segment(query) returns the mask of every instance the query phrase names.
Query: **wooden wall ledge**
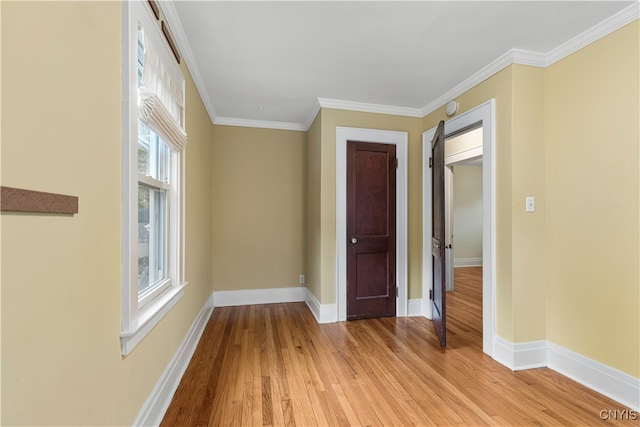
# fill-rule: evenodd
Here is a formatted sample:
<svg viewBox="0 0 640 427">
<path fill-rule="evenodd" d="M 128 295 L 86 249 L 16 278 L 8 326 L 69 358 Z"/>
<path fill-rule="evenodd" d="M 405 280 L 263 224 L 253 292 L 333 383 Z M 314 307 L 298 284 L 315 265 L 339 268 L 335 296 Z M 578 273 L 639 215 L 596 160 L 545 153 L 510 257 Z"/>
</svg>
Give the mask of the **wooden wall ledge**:
<svg viewBox="0 0 640 427">
<path fill-rule="evenodd" d="M 64 214 L 74 214 L 78 213 L 78 197 L 20 189 L 2 186 L 0 189 L 0 211 L 5 212 L 20 212 L 41 213 Z"/>
</svg>

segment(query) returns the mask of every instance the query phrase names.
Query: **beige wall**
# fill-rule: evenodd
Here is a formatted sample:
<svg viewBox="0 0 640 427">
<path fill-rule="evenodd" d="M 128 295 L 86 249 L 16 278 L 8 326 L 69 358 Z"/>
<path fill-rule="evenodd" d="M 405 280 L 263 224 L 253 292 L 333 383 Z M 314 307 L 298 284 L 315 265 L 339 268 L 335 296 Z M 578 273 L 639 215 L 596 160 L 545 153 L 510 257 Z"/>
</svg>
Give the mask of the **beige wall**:
<svg viewBox="0 0 640 427">
<path fill-rule="evenodd" d="M 640 24 L 636 21 L 548 68 L 544 72 L 545 94 L 545 136 L 546 142 L 547 240 L 546 244 L 548 271 L 546 286 L 547 302 L 547 338 L 551 341 L 639 378 L 640 375 L 639 181 L 640 111 L 639 80 Z"/>
<path fill-rule="evenodd" d="M 639 25 L 636 21 L 545 69 L 518 65 L 510 66 L 457 98 L 463 112 L 491 98 L 496 98 L 496 114 L 497 332 L 499 336 L 513 342 L 524 342 L 545 339 L 637 377 L 640 371 L 640 321 L 639 172 L 640 108 Z M 424 118 L 424 130 L 429 129 L 445 116 L 443 107 Z M 524 212 L 525 196 L 536 197 L 536 213 Z"/>
<path fill-rule="evenodd" d="M 5 425 L 130 425 L 212 290 L 298 287 L 298 274 L 306 274 L 309 288 L 322 304 L 335 303 L 335 126 L 344 126 L 409 131 L 409 298 L 421 298 L 422 195 L 421 134 L 445 117 L 444 106 L 422 119 L 377 114 L 322 109 L 308 133 L 213 126 L 187 73 L 187 147 L 186 238 L 188 286 L 183 299 L 125 360 L 120 353 L 121 108 L 120 2 L 0 2 L 2 79 L 1 185 L 75 195 L 80 199 L 80 213 L 74 216 L 1 214 L 1 423 Z M 510 66 L 458 97 L 461 112 L 496 98 L 497 335 L 515 343 L 546 339 L 634 376 L 640 376 L 640 149 L 639 21 L 635 22 L 544 70 L 520 65 Z M 524 213 L 524 196 L 536 196 L 536 213 Z"/>
<path fill-rule="evenodd" d="M 306 166 L 307 170 L 306 209 L 306 285 L 310 292 L 321 302 L 322 296 L 322 267 L 321 246 L 322 242 L 321 235 L 321 207 L 322 203 L 321 192 L 321 131 L 322 113 L 320 112 L 316 117 L 309 129 L 307 135 L 307 161 Z"/>
<path fill-rule="evenodd" d="M 459 114 L 469 110 L 493 98 L 496 100 L 496 130 L 496 154 L 496 250 L 497 254 L 496 271 L 496 330 L 498 335 L 510 341 L 514 341 L 512 295 L 512 232 L 511 228 L 512 218 L 512 199 L 511 190 L 512 168 L 511 162 L 512 148 L 512 134 L 511 125 L 512 119 L 513 67 L 508 67 L 456 98 L 459 103 Z M 446 120 L 445 105 L 423 118 L 423 130 L 427 130 L 436 126 L 439 120 Z"/>
<path fill-rule="evenodd" d="M 260 289 L 299 286 L 299 274 L 305 274 L 305 244 L 306 132 L 222 126 L 214 126 L 210 166 L 212 173 L 211 197 L 213 202 L 213 251 L 211 264 L 214 290 Z"/>
<path fill-rule="evenodd" d="M 1 185 L 79 196 L 79 213 L 75 216 L 15 214 L 1 214 L 2 282 L 2 385 L 2 425 L 131 425 L 164 369 L 171 359 L 210 292 L 210 177 L 205 161 L 210 155 L 211 124 L 187 76 L 187 129 L 190 135 L 187 150 L 187 278 L 190 282 L 181 301 L 126 359 L 120 353 L 121 237 L 121 121 L 120 2 L 1 2 L 2 108 Z"/>
<path fill-rule="evenodd" d="M 500 337 L 513 342 L 524 342 L 544 339 L 545 325 L 544 309 L 545 305 L 544 286 L 545 269 L 544 240 L 544 154 L 543 69 L 513 64 L 458 97 L 460 108 L 459 114 L 475 107 L 492 98 L 496 99 L 496 148 L 495 214 L 496 218 L 496 331 Z M 434 127 L 438 120 L 446 119 L 444 106 L 424 118 L 424 130 Z M 537 212 L 529 214 L 524 213 L 524 198 L 529 195 L 536 196 Z"/>
<path fill-rule="evenodd" d="M 322 304 L 332 304 L 336 302 L 336 150 L 336 127 L 340 126 L 398 131 L 405 131 L 409 133 L 408 154 L 408 202 L 409 216 L 408 220 L 409 238 L 408 246 L 409 282 L 409 298 L 418 298 L 421 294 L 421 247 L 422 243 L 421 184 L 421 119 L 389 115 L 329 109 L 321 109 L 320 182 L 321 201 L 320 212 L 320 249 L 322 288 L 321 295 L 314 294 Z"/>
<path fill-rule="evenodd" d="M 546 236 L 545 219 L 546 196 L 545 191 L 544 87 L 543 72 L 542 68 L 519 65 L 514 65 L 512 72 L 511 168 L 512 172 L 511 188 L 512 278 L 512 301 L 514 342 L 523 342 L 541 340 L 545 338 L 545 286 L 546 273 L 545 240 Z M 535 197 L 535 212 L 525 213 L 525 199 L 528 195 Z"/>
<path fill-rule="evenodd" d="M 482 258 L 482 234 L 483 230 L 482 193 L 482 166 L 454 165 L 453 170 L 454 181 L 453 188 L 453 233 L 454 237 L 453 252 L 455 261 L 467 259 Z"/>
</svg>

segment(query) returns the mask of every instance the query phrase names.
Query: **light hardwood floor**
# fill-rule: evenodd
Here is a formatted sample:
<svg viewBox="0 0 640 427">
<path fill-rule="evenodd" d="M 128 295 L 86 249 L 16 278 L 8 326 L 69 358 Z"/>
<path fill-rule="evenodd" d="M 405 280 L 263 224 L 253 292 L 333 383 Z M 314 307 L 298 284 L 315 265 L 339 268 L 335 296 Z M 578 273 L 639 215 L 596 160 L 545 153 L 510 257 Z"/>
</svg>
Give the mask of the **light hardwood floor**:
<svg viewBox="0 0 640 427">
<path fill-rule="evenodd" d="M 430 321 L 424 318 L 384 318 L 319 325 L 304 303 L 279 304 L 216 308 L 163 421 L 164 426 L 244 425 L 251 426 L 283 425 L 310 426 L 382 425 L 386 426 L 435 425 L 588 425 L 612 423 L 600 419 L 600 411 L 626 408 L 548 369 L 513 372 L 482 353 L 481 268 L 456 268 L 455 291 L 448 293 L 448 350 L 441 350 Z M 621 424 L 640 425 L 637 420 Z"/>
</svg>

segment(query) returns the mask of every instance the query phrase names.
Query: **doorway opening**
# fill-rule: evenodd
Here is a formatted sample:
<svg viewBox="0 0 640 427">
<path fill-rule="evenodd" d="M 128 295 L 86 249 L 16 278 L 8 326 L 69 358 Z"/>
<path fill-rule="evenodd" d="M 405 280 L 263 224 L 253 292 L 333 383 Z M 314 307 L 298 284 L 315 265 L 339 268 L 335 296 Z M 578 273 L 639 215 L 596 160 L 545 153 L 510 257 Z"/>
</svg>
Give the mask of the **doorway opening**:
<svg viewBox="0 0 640 427">
<path fill-rule="evenodd" d="M 473 267 L 482 266 L 482 241 L 483 227 L 482 216 L 482 169 L 483 129 L 481 125 L 479 127 L 465 130 L 461 133 L 445 137 L 445 253 L 447 269 L 446 274 L 446 291 L 453 291 L 455 286 L 454 277 L 454 268 L 459 267 Z"/>
<path fill-rule="evenodd" d="M 469 151 L 466 158 L 450 157 L 450 164 L 454 165 L 459 161 L 470 160 L 474 157 L 482 157 L 482 312 L 482 330 L 483 352 L 490 356 L 494 355 L 495 325 L 495 262 L 496 258 L 495 215 L 495 100 L 491 99 L 483 104 L 456 117 L 445 123 L 445 135 L 450 138 L 467 133 L 471 130 L 481 129 L 482 137 L 481 153 L 471 157 Z M 429 295 L 433 285 L 432 281 L 431 244 L 432 219 L 431 194 L 432 182 L 431 171 L 428 166 L 431 142 L 435 133 L 435 128 L 423 133 L 423 182 L 423 286 L 422 311 L 426 318 L 432 319 L 432 309 Z M 453 255 L 451 255 L 449 265 L 453 265 Z"/>
</svg>

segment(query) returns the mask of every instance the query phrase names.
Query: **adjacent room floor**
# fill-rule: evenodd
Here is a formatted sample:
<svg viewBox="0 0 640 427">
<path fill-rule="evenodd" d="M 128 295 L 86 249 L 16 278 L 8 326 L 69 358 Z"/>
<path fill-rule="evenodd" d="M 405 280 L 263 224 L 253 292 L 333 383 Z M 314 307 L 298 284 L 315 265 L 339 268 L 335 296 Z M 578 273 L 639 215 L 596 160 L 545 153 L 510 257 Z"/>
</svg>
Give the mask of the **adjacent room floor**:
<svg viewBox="0 0 640 427">
<path fill-rule="evenodd" d="M 422 317 L 384 318 L 319 325 L 304 303 L 277 304 L 219 308 L 215 309 L 163 421 L 166 426 L 242 425 L 253 426 L 284 425 L 300 426 L 421 425 L 589 425 L 612 422 L 600 419 L 601 410 L 627 409 L 619 404 L 549 369 L 541 369 L 513 372 L 482 353 L 481 267 L 455 268 L 455 291 L 448 293 L 448 348 L 444 352 L 441 348 L 430 321 Z M 630 425 L 637 425 L 638 421 L 625 421 Z"/>
</svg>

